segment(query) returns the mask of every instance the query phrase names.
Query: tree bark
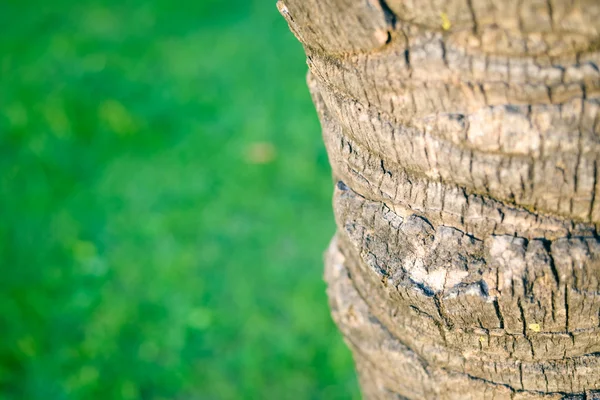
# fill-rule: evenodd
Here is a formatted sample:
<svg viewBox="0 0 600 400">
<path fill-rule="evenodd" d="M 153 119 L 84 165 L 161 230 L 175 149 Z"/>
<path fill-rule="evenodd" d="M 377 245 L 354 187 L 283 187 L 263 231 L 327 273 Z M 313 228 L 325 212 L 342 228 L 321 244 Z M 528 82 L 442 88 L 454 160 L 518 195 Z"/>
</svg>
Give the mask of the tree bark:
<svg viewBox="0 0 600 400">
<path fill-rule="evenodd" d="M 324 138 L 335 178 L 334 209 L 338 230 L 326 255 L 326 278 L 334 318 L 352 350 L 365 399 L 600 399 L 600 242 L 597 235 L 600 212 L 598 173 L 600 88 L 600 1 L 586 0 L 282 0 L 277 6 L 306 50 L 309 68 L 308 82 L 322 125 Z"/>
</svg>

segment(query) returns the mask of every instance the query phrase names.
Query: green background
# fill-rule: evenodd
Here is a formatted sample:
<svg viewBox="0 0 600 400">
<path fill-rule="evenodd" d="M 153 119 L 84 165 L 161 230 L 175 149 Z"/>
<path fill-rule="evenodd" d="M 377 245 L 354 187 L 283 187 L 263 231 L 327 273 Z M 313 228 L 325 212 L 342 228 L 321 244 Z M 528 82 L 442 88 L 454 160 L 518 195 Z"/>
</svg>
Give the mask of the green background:
<svg viewBox="0 0 600 400">
<path fill-rule="evenodd" d="M 322 254 L 334 230 L 330 207 L 331 180 L 318 123 L 306 86 L 304 53 L 271 1 L 158 0 L 54 2 L 3 0 L 0 9 L 0 399 L 339 399 L 358 398 L 351 356 L 330 319 L 322 276 Z"/>
</svg>

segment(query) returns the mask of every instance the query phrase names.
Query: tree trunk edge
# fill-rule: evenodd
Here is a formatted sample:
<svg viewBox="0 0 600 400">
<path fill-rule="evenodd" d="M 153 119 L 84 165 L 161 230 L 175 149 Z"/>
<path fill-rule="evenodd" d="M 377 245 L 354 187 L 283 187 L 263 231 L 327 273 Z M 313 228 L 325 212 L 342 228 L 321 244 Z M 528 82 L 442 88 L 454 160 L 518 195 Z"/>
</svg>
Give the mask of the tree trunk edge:
<svg viewBox="0 0 600 400">
<path fill-rule="evenodd" d="M 308 83 L 322 126 L 324 139 L 335 178 L 334 209 L 338 231 L 326 255 L 326 278 L 333 317 L 353 352 L 364 398 L 374 399 L 600 399 L 600 261 L 598 179 L 600 87 L 599 57 L 600 5 L 590 1 L 450 1 L 442 6 L 433 1 L 285 0 L 277 6 L 306 50 L 309 69 Z"/>
</svg>

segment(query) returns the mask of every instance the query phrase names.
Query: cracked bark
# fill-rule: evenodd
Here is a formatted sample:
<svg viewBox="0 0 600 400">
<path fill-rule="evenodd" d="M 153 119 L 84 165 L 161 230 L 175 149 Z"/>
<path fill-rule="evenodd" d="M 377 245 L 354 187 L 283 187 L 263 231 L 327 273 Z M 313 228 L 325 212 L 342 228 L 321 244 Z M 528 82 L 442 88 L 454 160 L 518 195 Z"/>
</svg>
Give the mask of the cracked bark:
<svg viewBox="0 0 600 400">
<path fill-rule="evenodd" d="M 306 51 L 309 68 L 308 84 L 317 108 L 334 177 L 334 210 L 338 230 L 326 255 L 326 277 L 333 316 L 353 352 L 365 399 L 600 399 L 600 243 L 597 232 L 600 216 L 597 169 L 600 146 L 600 4 L 595 0 L 281 0 L 277 6 Z"/>
</svg>

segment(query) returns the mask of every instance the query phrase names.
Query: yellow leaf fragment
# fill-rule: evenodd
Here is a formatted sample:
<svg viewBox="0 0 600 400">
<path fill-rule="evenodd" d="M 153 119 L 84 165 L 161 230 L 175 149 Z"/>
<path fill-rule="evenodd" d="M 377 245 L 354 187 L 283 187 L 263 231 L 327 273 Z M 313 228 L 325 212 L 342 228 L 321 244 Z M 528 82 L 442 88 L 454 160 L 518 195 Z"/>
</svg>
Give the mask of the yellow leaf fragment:
<svg viewBox="0 0 600 400">
<path fill-rule="evenodd" d="M 451 23 L 449 19 L 447 14 L 443 12 L 441 12 L 440 15 L 442 23 L 442 29 L 446 31 L 450 29 L 451 27 Z"/>
</svg>

